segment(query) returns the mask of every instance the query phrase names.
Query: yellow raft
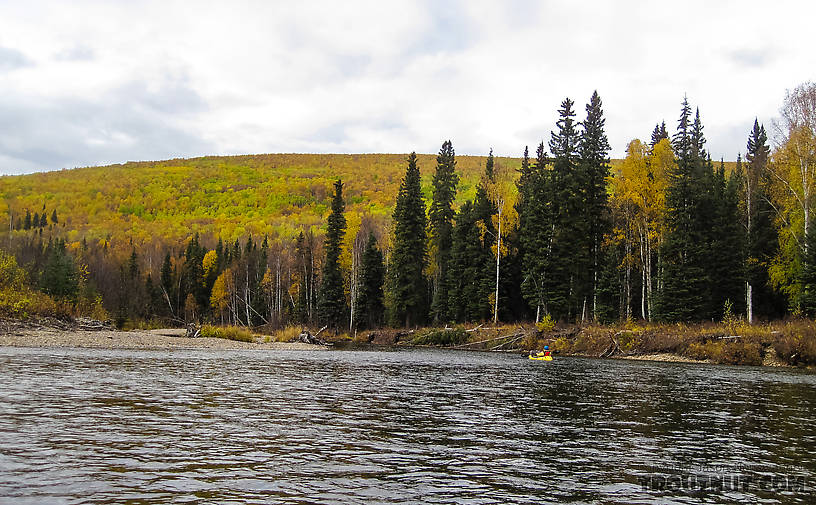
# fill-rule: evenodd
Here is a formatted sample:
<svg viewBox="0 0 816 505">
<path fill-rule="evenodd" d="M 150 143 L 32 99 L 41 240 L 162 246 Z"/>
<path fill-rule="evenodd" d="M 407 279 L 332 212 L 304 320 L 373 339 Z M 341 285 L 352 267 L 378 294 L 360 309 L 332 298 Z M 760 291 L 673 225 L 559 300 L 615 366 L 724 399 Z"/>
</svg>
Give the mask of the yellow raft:
<svg viewBox="0 0 816 505">
<path fill-rule="evenodd" d="M 532 360 L 552 361 L 553 360 L 552 355 L 546 355 L 542 352 L 539 353 L 535 355 L 529 355 L 528 358 Z"/>
</svg>

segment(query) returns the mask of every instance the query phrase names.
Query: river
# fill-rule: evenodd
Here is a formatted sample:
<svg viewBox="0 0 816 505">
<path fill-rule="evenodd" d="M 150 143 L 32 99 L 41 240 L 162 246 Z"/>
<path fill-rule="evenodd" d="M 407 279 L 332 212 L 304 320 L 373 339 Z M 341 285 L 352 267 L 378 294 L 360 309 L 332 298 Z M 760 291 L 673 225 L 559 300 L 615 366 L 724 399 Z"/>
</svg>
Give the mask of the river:
<svg viewBox="0 0 816 505">
<path fill-rule="evenodd" d="M 566 358 L 540 363 L 516 355 L 434 350 L 364 351 L 149 351 L 0 347 L 0 503 L 141 503 L 589 503 L 816 503 L 816 374 L 801 370 Z"/>
</svg>

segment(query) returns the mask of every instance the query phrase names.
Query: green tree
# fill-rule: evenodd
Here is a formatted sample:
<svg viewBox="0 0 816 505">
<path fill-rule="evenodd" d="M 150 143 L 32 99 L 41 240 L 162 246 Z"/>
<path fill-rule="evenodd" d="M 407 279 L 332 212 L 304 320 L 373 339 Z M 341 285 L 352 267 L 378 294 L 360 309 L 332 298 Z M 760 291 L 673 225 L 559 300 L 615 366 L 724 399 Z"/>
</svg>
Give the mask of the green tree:
<svg viewBox="0 0 816 505">
<path fill-rule="evenodd" d="M 727 178 L 723 161 L 714 176 L 713 195 L 714 212 L 710 216 L 712 234 L 711 245 L 707 263 L 713 316 L 718 319 L 722 317 L 725 303 L 729 302 L 734 313 L 741 313 L 745 307 L 745 266 L 744 259 L 746 240 L 745 231 L 741 224 L 739 210 L 740 175 L 737 171 Z"/>
<path fill-rule="evenodd" d="M 799 302 L 800 308 L 803 314 L 809 317 L 816 317 L 816 231 L 812 225 L 806 227 L 806 231 L 805 240 L 807 244 L 806 251 L 804 254 L 799 281 L 801 285 L 801 293 Z"/>
<path fill-rule="evenodd" d="M 779 236 L 774 221 L 775 211 L 771 203 L 770 189 L 771 183 L 768 167 L 770 152 L 767 136 L 764 127 L 756 119 L 748 138 L 747 145 L 745 174 L 742 178 L 743 202 L 743 224 L 746 230 L 746 316 L 749 322 L 753 322 L 755 314 L 764 317 L 781 316 L 784 312 L 784 302 L 772 287 L 769 271 L 771 265 L 779 250 Z M 739 158 L 737 172 L 742 173 L 742 164 Z"/>
<path fill-rule="evenodd" d="M 325 260 L 323 265 L 322 280 L 318 310 L 320 320 L 336 332 L 343 326 L 347 316 L 347 309 L 344 291 L 343 278 L 339 262 L 340 258 L 342 242 L 346 227 L 346 220 L 344 215 L 345 205 L 343 198 L 343 187 L 342 182 L 339 178 L 334 184 L 335 193 L 332 199 L 331 210 L 328 220 L 325 247 Z"/>
<path fill-rule="evenodd" d="M 77 269 L 73 258 L 67 253 L 64 241 L 59 239 L 49 243 L 45 253 L 46 257 L 40 280 L 41 289 L 46 293 L 55 297 L 68 299 L 75 302 L 79 287 L 79 278 Z"/>
<path fill-rule="evenodd" d="M 452 144 L 449 140 L 444 142 L 437 157 L 437 167 L 432 183 L 432 200 L 429 214 L 430 236 L 430 243 L 433 283 L 433 293 L 431 309 L 432 319 L 437 322 L 448 320 L 448 283 L 447 269 L 452 246 L 452 233 L 454 217 L 453 203 L 456 196 L 456 189 L 459 179 L 455 171 L 456 167 L 455 154 Z"/>
<path fill-rule="evenodd" d="M 588 229 L 588 265 L 579 265 L 578 272 L 588 266 L 591 270 L 591 276 L 586 287 L 589 291 L 583 303 L 582 319 L 586 319 L 587 313 L 586 302 L 591 300 L 591 312 L 594 319 L 597 302 L 596 294 L 601 265 L 601 251 L 603 239 L 610 229 L 608 204 L 607 181 L 609 174 L 609 152 L 611 148 L 606 133 L 601 100 L 596 90 L 592 95 L 590 103 L 586 105 L 586 118 L 582 124 L 583 130 L 579 146 L 580 163 L 584 181 L 584 205 L 586 225 Z"/>
<path fill-rule="evenodd" d="M 360 328 L 373 328 L 382 324 L 384 313 L 384 297 L 383 290 L 385 270 L 382 253 L 378 247 L 376 238 L 371 231 L 362 258 L 362 266 L 360 276 L 360 284 L 355 309 L 356 314 L 354 318 Z"/>
<path fill-rule="evenodd" d="M 542 141 L 537 148 L 535 161 L 530 163 L 528 151 L 526 147 L 520 170 L 521 174 L 517 183 L 519 197 L 516 206 L 519 217 L 519 227 L 520 255 L 522 259 L 522 295 L 531 307 L 535 309 L 537 323 L 549 310 L 550 293 L 552 288 L 551 263 L 555 214 L 552 178 L 552 172 L 546 168 L 549 161 Z"/>
<path fill-rule="evenodd" d="M 664 120 L 660 125 L 656 125 L 651 135 L 650 145 L 653 149 L 661 140 L 670 138 L 669 137 Z"/>
<path fill-rule="evenodd" d="M 704 175 L 706 168 L 702 154 L 702 147 L 705 141 L 698 113 L 692 125 L 691 110 L 688 100 L 684 98 L 673 144 L 677 162 L 669 177 L 666 199 L 667 213 L 666 220 L 668 229 L 661 247 L 661 290 L 656 300 L 655 314 L 660 319 L 668 321 L 689 321 L 705 319 L 709 314 L 710 302 L 705 265 L 708 248 L 705 224 L 709 216 L 705 215 L 707 192 Z"/>
<path fill-rule="evenodd" d="M 549 296 L 550 312 L 558 319 L 572 319 L 585 317 L 591 283 L 589 224 L 585 218 L 587 175 L 579 166 L 579 147 L 581 138 L 575 121 L 574 102 L 568 98 L 561 103 L 556 131 L 551 132 L 549 147 L 552 158 L 553 196 L 552 200 L 554 220 L 550 266 L 551 291 Z"/>
<path fill-rule="evenodd" d="M 449 260 L 448 272 L 449 318 L 458 322 L 484 320 L 489 317 L 491 308 L 489 298 L 491 291 L 491 280 L 484 276 L 485 267 L 491 263 L 489 253 L 483 248 L 476 211 L 472 201 L 468 201 L 458 210 L 453 231 L 453 244 Z"/>
<path fill-rule="evenodd" d="M 395 325 L 403 324 L 407 327 L 424 322 L 426 309 L 426 281 L 424 275 L 427 259 L 427 245 L 425 203 L 422 195 L 420 173 L 417 163 L 416 153 L 411 153 L 407 159 L 408 163 L 405 175 L 401 183 L 393 214 L 394 229 L 393 246 L 389 262 L 387 277 L 388 285 L 388 306 L 391 322 Z"/>
</svg>

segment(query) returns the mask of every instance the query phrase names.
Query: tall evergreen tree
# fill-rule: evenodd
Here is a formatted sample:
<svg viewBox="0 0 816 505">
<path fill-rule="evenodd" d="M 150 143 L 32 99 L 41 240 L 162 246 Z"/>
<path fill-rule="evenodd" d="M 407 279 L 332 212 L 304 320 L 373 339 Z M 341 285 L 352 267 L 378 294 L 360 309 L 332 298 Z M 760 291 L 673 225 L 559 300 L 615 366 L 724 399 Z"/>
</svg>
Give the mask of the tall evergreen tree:
<svg viewBox="0 0 816 505">
<path fill-rule="evenodd" d="M 178 295 L 172 266 L 170 253 L 167 253 L 163 261 L 160 272 L 160 288 L 165 301 L 165 305 L 170 311 L 171 315 L 175 316 L 179 308 L 177 302 Z"/>
<path fill-rule="evenodd" d="M 658 125 L 656 125 L 651 135 L 650 145 L 652 149 L 660 140 L 669 138 L 669 136 L 666 128 L 665 121 Z"/>
<path fill-rule="evenodd" d="M 347 309 L 344 291 L 343 278 L 339 261 L 341 252 L 342 242 L 346 227 L 346 220 L 344 214 L 345 205 L 342 193 L 342 182 L 339 178 L 334 185 L 335 192 L 332 200 L 331 211 L 328 220 L 325 248 L 325 258 L 322 274 L 321 294 L 318 309 L 321 320 L 336 332 L 343 325 L 347 315 Z"/>
<path fill-rule="evenodd" d="M 23 230 L 27 230 L 31 229 L 32 221 L 32 217 L 29 210 L 26 210 L 26 213 L 23 224 Z"/>
<path fill-rule="evenodd" d="M 432 201 L 429 213 L 431 259 L 433 268 L 433 293 L 431 311 L 433 320 L 437 322 L 448 320 L 448 279 L 447 270 L 452 244 L 452 234 L 454 215 L 453 203 L 456 195 L 456 189 L 459 179 L 456 173 L 455 153 L 450 140 L 444 142 L 437 157 L 437 167 L 432 183 Z"/>
<path fill-rule="evenodd" d="M 553 247 L 553 231 L 555 224 L 556 210 L 554 205 L 552 171 L 547 169 L 549 161 L 542 141 L 537 148 L 535 162 L 531 164 L 526 147 L 522 161 L 521 174 L 517 183 L 519 197 L 516 207 L 519 217 L 520 254 L 522 259 L 522 273 L 523 281 L 521 287 L 524 298 L 535 311 L 537 322 L 550 311 L 550 296 L 553 286 L 551 267 Z"/>
<path fill-rule="evenodd" d="M 55 241 L 50 241 L 45 252 L 45 263 L 43 267 L 40 282 L 41 287 L 44 292 L 55 297 L 64 298 L 74 301 L 78 293 L 79 285 L 79 278 L 77 269 L 73 258 L 67 253 L 64 241 L 59 239 Z"/>
<path fill-rule="evenodd" d="M 730 303 L 734 314 L 741 313 L 744 308 L 744 268 L 745 234 L 740 221 L 738 202 L 739 194 L 740 177 L 738 172 L 734 172 L 730 177 L 726 177 L 724 164 L 721 160 L 719 170 L 714 174 L 713 195 L 714 212 L 710 215 L 711 231 L 711 246 L 707 262 L 710 287 L 712 315 L 719 320 L 723 315 L 723 310 L 726 302 Z"/>
<path fill-rule="evenodd" d="M 777 230 L 773 223 L 775 212 L 770 202 L 769 187 L 771 183 L 768 171 L 768 164 L 770 151 L 766 131 L 756 118 L 747 142 L 746 167 L 743 183 L 743 195 L 745 214 L 743 222 L 747 233 L 746 256 L 746 314 L 749 322 L 753 322 L 755 315 L 763 318 L 780 317 L 784 312 L 784 302 L 781 296 L 773 290 L 770 280 L 769 271 L 772 262 L 778 251 L 779 243 Z"/>
<path fill-rule="evenodd" d="M 579 148 L 581 168 L 585 184 L 585 218 L 588 229 L 589 260 L 587 265 L 591 270 L 591 276 L 586 287 L 587 295 L 584 299 L 584 307 L 591 303 L 590 309 L 594 319 L 597 302 L 596 293 L 600 273 L 601 249 L 604 236 L 610 228 L 608 203 L 607 182 L 609 175 L 609 153 L 611 149 L 606 134 L 601 99 L 595 91 L 586 107 L 587 117 L 582 124 L 583 128 Z M 586 316 L 590 310 L 585 309 L 581 312 Z"/>
<path fill-rule="evenodd" d="M 427 247 L 425 203 L 422 195 L 420 173 L 417 163 L 416 153 L 412 152 L 407 159 L 408 165 L 398 193 L 393 214 L 394 228 L 393 248 L 390 256 L 387 275 L 388 287 L 388 307 L 392 324 L 397 325 L 403 324 L 407 327 L 424 322 L 427 305 L 426 300 L 426 283 L 424 272 L 427 262 Z"/>
<path fill-rule="evenodd" d="M 385 270 L 382 253 L 378 247 L 376 237 L 370 231 L 367 244 L 362 257 L 362 266 L 360 276 L 360 284 L 355 309 L 355 315 L 354 319 L 360 328 L 373 328 L 382 324 L 384 313 L 384 299 L 383 290 Z"/>
<path fill-rule="evenodd" d="M 708 189 L 704 183 L 705 163 L 701 156 L 704 139 L 698 113 L 692 125 L 691 108 L 684 97 L 677 132 L 672 140 L 677 160 L 676 168 L 669 176 L 669 183 L 666 196 L 668 229 L 661 247 L 661 290 L 657 297 L 655 311 L 657 318 L 668 321 L 688 321 L 704 319 L 709 316 L 710 298 L 707 292 L 709 285 L 704 266 L 708 247 L 707 241 L 709 237 L 704 226 L 708 217 L 704 213 Z"/>
<path fill-rule="evenodd" d="M 802 259 L 802 266 L 800 271 L 799 280 L 801 284 L 801 293 L 799 301 L 800 309 L 804 315 L 812 318 L 816 317 L 816 231 L 813 226 L 814 222 L 805 227 L 806 231 L 805 240 L 807 243 L 806 251 Z"/>
<path fill-rule="evenodd" d="M 468 201 L 460 209 L 456 216 L 453 232 L 453 246 L 450 257 L 448 270 L 449 302 L 449 318 L 459 322 L 485 320 L 490 316 L 491 307 L 489 302 L 491 290 L 491 279 L 484 276 L 485 265 L 490 263 L 490 255 L 482 246 L 477 213 L 472 201 Z"/>
<path fill-rule="evenodd" d="M 479 255 L 474 256 L 473 260 L 483 262 L 474 272 L 475 276 L 471 281 L 480 286 L 485 286 L 495 281 L 496 273 L 496 267 L 492 251 L 493 246 L 497 243 L 497 230 L 493 220 L 498 213 L 496 202 L 492 201 L 489 188 L 495 185 L 495 165 L 492 148 L 491 148 L 485 164 L 485 171 L 477 187 L 476 194 L 473 204 L 473 217 L 478 228 L 478 241 L 482 250 Z M 475 303 L 487 303 L 492 292 L 480 289 L 479 294 L 485 300 L 479 300 Z M 478 319 L 484 318 L 479 314 Z M 449 301 L 454 299 L 449 296 Z M 456 247 L 454 238 L 454 248 Z"/>
<path fill-rule="evenodd" d="M 552 157 L 554 224 L 553 229 L 550 277 L 552 287 L 549 301 L 551 313 L 557 318 L 573 319 L 582 315 L 590 288 L 589 227 L 585 213 L 586 200 L 587 174 L 579 167 L 579 146 L 581 137 L 574 119 L 573 101 L 568 98 L 562 102 L 557 123 L 557 131 L 552 132 L 549 146 Z"/>
</svg>

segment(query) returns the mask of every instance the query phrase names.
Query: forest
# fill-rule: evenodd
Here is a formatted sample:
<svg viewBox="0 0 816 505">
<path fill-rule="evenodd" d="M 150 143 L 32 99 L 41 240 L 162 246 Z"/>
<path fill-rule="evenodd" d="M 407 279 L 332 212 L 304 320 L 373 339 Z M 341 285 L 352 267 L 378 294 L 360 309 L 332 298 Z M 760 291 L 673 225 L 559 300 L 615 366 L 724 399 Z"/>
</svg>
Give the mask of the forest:
<svg viewBox="0 0 816 505">
<path fill-rule="evenodd" d="M 632 139 L 623 160 L 610 161 L 602 99 L 594 92 L 581 112 L 568 97 L 557 111 L 556 129 L 543 141 L 516 158 L 456 156 L 452 142 L 444 141 L 437 155 L 265 155 L 144 162 L 0 178 L 0 224 L 9 233 L 0 243 L 0 316 L 25 318 L 34 315 L 85 316 L 114 321 L 118 327 L 179 325 L 192 322 L 274 329 L 297 325 L 327 325 L 337 333 L 384 326 L 409 327 L 476 322 L 555 321 L 572 324 L 634 320 L 684 323 L 740 318 L 749 323 L 816 314 L 816 232 L 811 232 L 813 194 L 816 183 L 816 85 L 807 82 L 788 92 L 770 134 L 758 121 L 745 126 L 745 145 L 734 147 L 736 161 L 712 160 L 707 148 L 701 112 L 684 98 L 672 132 L 661 119 L 646 140 Z"/>
</svg>

